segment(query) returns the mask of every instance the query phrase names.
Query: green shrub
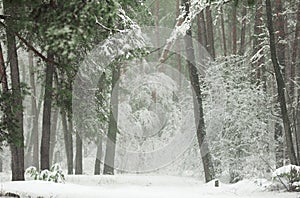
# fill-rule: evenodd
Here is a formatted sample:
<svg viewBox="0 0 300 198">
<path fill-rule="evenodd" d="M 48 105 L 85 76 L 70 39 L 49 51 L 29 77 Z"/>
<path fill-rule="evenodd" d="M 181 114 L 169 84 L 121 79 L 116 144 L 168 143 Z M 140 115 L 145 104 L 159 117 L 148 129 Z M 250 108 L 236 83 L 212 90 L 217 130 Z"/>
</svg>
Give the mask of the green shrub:
<svg viewBox="0 0 300 198">
<path fill-rule="evenodd" d="M 35 180 L 51 181 L 57 183 L 62 183 L 65 181 L 65 177 L 61 168 L 59 164 L 55 164 L 50 168 L 50 172 L 49 170 L 45 170 L 39 171 L 34 167 L 32 166 L 26 169 L 25 174 L 34 179 Z"/>
<path fill-rule="evenodd" d="M 274 171 L 272 176 L 274 180 L 279 181 L 284 185 L 285 185 L 288 190 L 291 191 L 295 191 L 300 192 L 300 166 L 292 165 L 288 165 L 279 168 Z"/>
</svg>

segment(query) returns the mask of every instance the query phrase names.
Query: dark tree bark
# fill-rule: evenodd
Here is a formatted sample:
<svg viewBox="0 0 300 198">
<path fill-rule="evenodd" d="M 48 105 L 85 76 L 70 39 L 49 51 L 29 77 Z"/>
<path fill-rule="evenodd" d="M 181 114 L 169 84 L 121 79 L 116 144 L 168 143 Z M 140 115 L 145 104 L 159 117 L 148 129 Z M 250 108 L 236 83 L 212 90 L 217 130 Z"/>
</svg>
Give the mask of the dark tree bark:
<svg viewBox="0 0 300 198">
<path fill-rule="evenodd" d="M 97 142 L 97 150 L 95 164 L 94 171 L 94 175 L 100 175 L 101 171 L 101 167 L 102 153 L 102 137 L 100 137 Z"/>
<path fill-rule="evenodd" d="M 8 57 L 10 66 L 10 73 L 12 89 L 12 97 L 11 104 L 12 114 L 11 121 L 14 122 L 15 126 L 9 129 L 9 134 L 13 141 L 10 144 L 11 154 L 12 180 L 15 181 L 20 180 L 24 180 L 24 143 L 23 120 L 23 116 L 22 95 L 20 81 L 20 75 L 19 70 L 17 50 L 16 43 L 16 39 L 13 32 L 16 32 L 14 22 L 9 17 L 6 21 L 7 27 L 6 29 Z M 15 13 L 17 10 L 15 4 L 8 0 L 3 0 L 4 13 L 7 15 L 14 16 L 18 15 Z"/>
<path fill-rule="evenodd" d="M 207 6 L 205 10 L 206 14 L 207 30 L 207 47 L 208 51 L 213 59 L 215 59 L 215 52 L 214 41 L 214 37 L 213 24 L 211 10 L 210 6 Z"/>
<path fill-rule="evenodd" d="M 112 94 L 111 98 L 110 111 L 109 124 L 107 137 L 106 148 L 103 174 L 109 175 L 113 175 L 114 173 L 114 164 L 115 156 L 116 140 L 117 130 L 118 132 L 117 123 L 118 102 L 118 87 L 117 83 L 116 83 L 118 79 L 120 74 L 120 70 L 118 65 L 113 68 L 112 87 L 114 90 L 114 95 Z M 112 115 L 114 111 L 115 115 Z"/>
<path fill-rule="evenodd" d="M 291 124 L 288 115 L 287 106 L 285 98 L 285 84 L 280 66 L 278 62 L 276 48 L 275 38 L 273 26 L 272 13 L 271 1 L 270 0 L 266 0 L 265 2 L 266 6 L 267 22 L 267 26 L 270 38 L 269 40 L 270 44 L 270 48 L 272 63 L 274 68 L 277 85 L 278 99 L 280 103 L 280 106 L 281 114 L 283 122 L 286 141 L 287 151 L 289 159 L 291 163 L 297 165 L 298 163 L 296 158 L 294 146 L 293 147 L 292 135 Z"/>
<path fill-rule="evenodd" d="M 75 165 L 75 174 L 82 174 L 83 172 L 83 163 L 82 148 L 83 150 L 82 145 L 82 139 L 78 131 L 76 131 L 76 148 Z"/>
<path fill-rule="evenodd" d="M 52 101 L 53 83 L 54 65 L 50 63 L 48 63 L 47 65 L 46 63 L 46 68 L 45 75 L 46 73 L 45 84 L 44 101 L 43 112 L 42 131 L 41 148 L 40 152 L 41 156 L 41 170 L 50 169 L 50 144 L 51 124 L 51 117 Z M 48 59 L 54 59 L 53 55 L 50 53 L 48 53 Z"/>
<path fill-rule="evenodd" d="M 197 129 L 197 138 L 201 153 L 201 157 L 204 169 L 205 177 L 205 181 L 208 182 L 214 179 L 215 175 L 211 155 L 209 151 L 208 143 L 205 141 L 206 135 L 205 126 L 202 102 L 202 95 L 200 87 L 200 81 L 195 61 L 195 57 L 192 38 L 192 33 L 191 28 L 187 30 L 185 38 L 184 37 L 186 47 L 187 57 L 187 61 L 189 73 L 191 84 L 196 96 L 194 98 L 194 107 L 195 121 Z M 189 12 L 190 1 L 186 0 L 182 0 L 184 6 L 185 5 L 186 17 Z"/>
</svg>

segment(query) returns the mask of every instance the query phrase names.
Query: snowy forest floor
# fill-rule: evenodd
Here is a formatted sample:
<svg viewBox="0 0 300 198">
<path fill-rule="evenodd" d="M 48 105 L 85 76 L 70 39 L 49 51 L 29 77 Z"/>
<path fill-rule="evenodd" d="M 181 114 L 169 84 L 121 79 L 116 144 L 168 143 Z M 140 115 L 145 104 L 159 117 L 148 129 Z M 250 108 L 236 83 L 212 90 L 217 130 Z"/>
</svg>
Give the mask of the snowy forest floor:
<svg viewBox="0 0 300 198">
<path fill-rule="evenodd" d="M 136 175 L 97 176 L 90 176 L 86 175 L 78 176 L 66 176 L 66 183 L 56 183 L 40 181 L 9 182 L 10 176 L 6 174 L 0 174 L 0 180 L 1 184 L 0 189 L 0 194 L 4 194 L 8 192 L 14 193 L 19 195 L 22 197 L 39 197 L 48 198 L 52 197 L 61 198 L 81 198 L 85 197 L 120 198 L 165 198 L 169 197 L 176 198 L 200 198 L 198 197 L 211 198 L 217 197 L 226 198 L 231 198 L 240 197 L 244 198 L 248 197 L 263 198 L 296 198 L 300 197 L 300 193 L 293 193 L 274 191 L 267 191 L 261 186 L 257 185 L 254 181 L 246 180 L 233 184 L 225 184 L 221 183 L 219 187 L 214 187 L 214 182 L 206 183 L 207 184 L 193 178 L 184 177 L 164 176 Z"/>
</svg>

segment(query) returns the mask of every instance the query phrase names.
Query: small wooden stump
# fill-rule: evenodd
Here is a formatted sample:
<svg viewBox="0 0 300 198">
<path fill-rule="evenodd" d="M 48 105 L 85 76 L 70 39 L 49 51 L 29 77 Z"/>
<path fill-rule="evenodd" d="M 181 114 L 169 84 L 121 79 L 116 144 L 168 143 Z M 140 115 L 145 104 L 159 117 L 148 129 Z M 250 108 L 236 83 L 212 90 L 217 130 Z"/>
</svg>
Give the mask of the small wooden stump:
<svg viewBox="0 0 300 198">
<path fill-rule="evenodd" d="M 219 187 L 219 180 L 215 180 L 215 187 Z"/>
</svg>

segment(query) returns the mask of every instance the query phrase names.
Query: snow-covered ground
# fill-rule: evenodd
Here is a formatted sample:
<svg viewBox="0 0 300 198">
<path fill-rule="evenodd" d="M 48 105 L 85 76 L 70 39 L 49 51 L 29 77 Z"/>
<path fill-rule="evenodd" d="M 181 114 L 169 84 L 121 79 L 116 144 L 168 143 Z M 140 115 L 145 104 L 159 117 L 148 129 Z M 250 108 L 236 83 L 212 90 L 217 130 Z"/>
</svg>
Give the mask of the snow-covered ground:
<svg viewBox="0 0 300 198">
<path fill-rule="evenodd" d="M 85 175 L 81 176 L 66 176 L 66 183 L 56 183 L 40 181 L 10 182 L 6 181 L 9 177 L 0 174 L 1 181 L 0 192 L 2 195 L 8 192 L 16 193 L 22 197 L 41 197 L 48 198 L 52 197 L 61 198 L 88 198 L 92 197 L 111 198 L 169 198 L 213 198 L 217 197 L 226 198 L 231 198 L 240 197 L 244 198 L 248 197 L 263 198 L 296 198 L 300 197 L 300 193 L 277 192 L 279 191 L 268 192 L 254 182 L 249 180 L 245 180 L 235 184 L 220 184 L 220 187 L 214 187 L 214 181 L 206 184 L 196 179 L 184 177 L 164 176 L 136 175 L 97 176 L 89 176 Z"/>
</svg>

